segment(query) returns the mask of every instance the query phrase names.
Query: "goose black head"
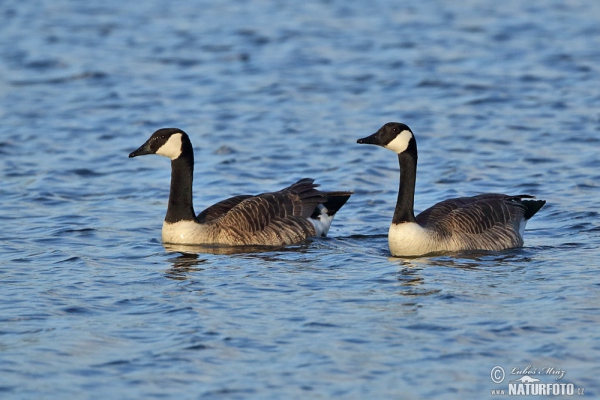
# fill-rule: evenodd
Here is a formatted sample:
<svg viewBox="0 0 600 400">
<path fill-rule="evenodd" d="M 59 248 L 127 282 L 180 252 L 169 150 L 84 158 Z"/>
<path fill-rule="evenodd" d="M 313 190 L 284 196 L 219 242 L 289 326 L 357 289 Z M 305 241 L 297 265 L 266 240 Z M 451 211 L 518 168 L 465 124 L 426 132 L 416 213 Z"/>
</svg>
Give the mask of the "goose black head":
<svg viewBox="0 0 600 400">
<path fill-rule="evenodd" d="M 129 154 L 130 158 L 143 155 L 151 154 L 155 154 L 164 156 L 174 160 L 191 149 L 191 144 L 189 138 L 185 132 L 176 128 L 164 128 L 155 131 L 147 141 L 136 150 Z"/>
<path fill-rule="evenodd" d="M 406 124 L 394 122 L 389 122 L 384 125 L 375 133 L 367 137 L 357 140 L 357 143 L 362 144 L 371 144 L 380 146 L 391 150 L 399 154 L 406 152 L 407 150 L 416 151 L 416 141 L 410 128 Z"/>
</svg>

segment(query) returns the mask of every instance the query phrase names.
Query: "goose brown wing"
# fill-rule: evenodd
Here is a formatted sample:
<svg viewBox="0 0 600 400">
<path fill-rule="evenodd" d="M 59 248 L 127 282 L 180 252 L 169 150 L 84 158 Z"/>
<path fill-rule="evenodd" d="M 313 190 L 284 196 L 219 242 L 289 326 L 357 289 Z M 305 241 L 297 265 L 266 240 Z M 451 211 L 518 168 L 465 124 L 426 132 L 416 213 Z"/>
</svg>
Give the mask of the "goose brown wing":
<svg viewBox="0 0 600 400">
<path fill-rule="evenodd" d="M 442 239 L 452 238 L 457 241 L 467 243 L 469 248 L 486 248 L 497 249 L 522 245 L 522 238 L 519 233 L 519 227 L 527 207 L 521 203 L 521 198 L 530 196 L 511 196 L 500 194 L 484 194 L 479 196 L 456 198 L 443 201 L 424 211 L 416 217 L 416 222 L 420 225 L 435 233 Z"/>
<path fill-rule="evenodd" d="M 312 179 L 302 179 L 294 184 L 277 192 L 266 193 L 246 198 L 230 209 L 225 215 L 214 221 L 220 227 L 222 234 L 231 236 L 231 241 L 243 244 L 285 245 L 298 242 L 315 234 L 314 226 L 307 220 L 318 204 L 325 202 L 327 198 L 323 192 L 318 191 Z"/>
<path fill-rule="evenodd" d="M 253 197 L 252 195 L 238 195 L 224 200 L 217 203 L 209 207 L 203 211 L 197 216 L 198 222 L 203 223 L 207 223 L 219 218 L 228 212 L 234 207 L 244 200 L 248 198 Z"/>
</svg>

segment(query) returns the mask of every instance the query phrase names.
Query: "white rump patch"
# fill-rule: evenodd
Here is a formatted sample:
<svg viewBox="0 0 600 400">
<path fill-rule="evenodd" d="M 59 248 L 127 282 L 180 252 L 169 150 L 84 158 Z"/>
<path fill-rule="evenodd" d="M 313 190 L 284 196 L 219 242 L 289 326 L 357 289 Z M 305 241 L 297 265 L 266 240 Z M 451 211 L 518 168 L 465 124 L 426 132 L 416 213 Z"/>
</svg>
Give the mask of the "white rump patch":
<svg viewBox="0 0 600 400">
<path fill-rule="evenodd" d="M 384 147 L 393 151 L 399 154 L 403 152 L 407 149 L 410 139 L 413 138 L 413 134 L 408 130 L 404 130 L 399 133 L 396 137 L 385 146 Z"/>
<path fill-rule="evenodd" d="M 167 142 L 160 147 L 156 152 L 156 154 L 170 158 L 172 160 L 177 159 L 181 155 L 182 151 L 182 133 L 176 133 L 171 135 Z"/>
<path fill-rule="evenodd" d="M 520 222 L 519 225 L 519 233 L 522 239 L 524 238 L 525 229 L 527 224 L 527 220 L 523 218 Z"/>
<path fill-rule="evenodd" d="M 316 232 L 315 236 L 322 237 L 326 236 L 333 221 L 334 215 L 330 216 L 327 213 L 327 208 L 321 204 L 318 207 L 320 211 L 320 215 L 316 218 L 307 218 L 312 223 L 314 227 Z"/>
</svg>

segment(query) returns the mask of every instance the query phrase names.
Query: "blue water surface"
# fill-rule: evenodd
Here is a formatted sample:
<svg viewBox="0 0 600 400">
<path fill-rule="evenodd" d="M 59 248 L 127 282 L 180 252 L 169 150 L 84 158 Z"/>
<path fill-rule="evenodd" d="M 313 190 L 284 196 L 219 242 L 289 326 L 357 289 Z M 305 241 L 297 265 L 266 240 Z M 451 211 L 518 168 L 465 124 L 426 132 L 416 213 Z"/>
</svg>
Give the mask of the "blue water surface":
<svg viewBox="0 0 600 400">
<path fill-rule="evenodd" d="M 263 399 L 345 399 L 498 398 L 491 390 L 506 389 L 528 366 L 542 383 L 572 383 L 587 399 L 600 396 L 600 222 L 600 2 L 588 1 L 354 1 L 205 1 L 81 2 L 62 0 L 2 1 L 0 8 L 0 397 L 9 399 L 106 398 Z M 169 161 L 159 157 L 127 158 L 155 129 L 175 126 L 188 132 L 197 154 L 194 190 L 196 211 L 230 195 L 278 190 L 300 178 L 313 177 L 327 190 L 355 190 L 355 194 L 339 213 L 328 236 L 284 249 L 233 254 L 164 247 L 159 238 L 169 192 Z M 415 204 L 418 212 L 445 198 L 488 192 L 535 195 L 549 202 L 527 225 L 525 248 L 496 252 L 476 252 L 407 259 L 389 257 L 387 233 L 397 195 L 398 167 L 394 153 L 355 143 L 389 121 L 406 122 L 416 134 L 420 153 Z M 498 365 L 507 373 L 501 384 L 492 382 L 491 370 Z M 567 372 L 561 379 L 542 371 L 544 367 Z"/>
</svg>

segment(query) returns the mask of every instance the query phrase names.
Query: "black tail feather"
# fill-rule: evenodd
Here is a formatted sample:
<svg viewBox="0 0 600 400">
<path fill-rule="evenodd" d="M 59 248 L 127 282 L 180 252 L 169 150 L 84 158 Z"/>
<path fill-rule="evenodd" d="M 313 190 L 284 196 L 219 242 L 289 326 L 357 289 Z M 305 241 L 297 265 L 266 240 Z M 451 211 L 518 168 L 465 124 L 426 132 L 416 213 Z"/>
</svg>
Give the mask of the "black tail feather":
<svg viewBox="0 0 600 400">
<path fill-rule="evenodd" d="M 544 200 L 522 200 L 522 204 L 526 207 L 526 212 L 525 210 L 524 218 L 527 220 L 534 216 L 545 204 L 547 202 Z"/>
<path fill-rule="evenodd" d="M 354 192 L 349 192 L 340 191 L 336 192 L 327 192 L 327 201 L 322 204 L 327 210 L 327 214 L 330 216 L 334 215 L 348 200 L 353 193 Z M 319 210 L 315 210 L 316 213 Z"/>
</svg>

